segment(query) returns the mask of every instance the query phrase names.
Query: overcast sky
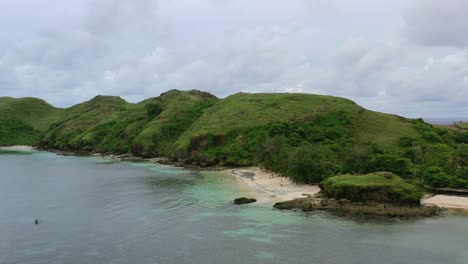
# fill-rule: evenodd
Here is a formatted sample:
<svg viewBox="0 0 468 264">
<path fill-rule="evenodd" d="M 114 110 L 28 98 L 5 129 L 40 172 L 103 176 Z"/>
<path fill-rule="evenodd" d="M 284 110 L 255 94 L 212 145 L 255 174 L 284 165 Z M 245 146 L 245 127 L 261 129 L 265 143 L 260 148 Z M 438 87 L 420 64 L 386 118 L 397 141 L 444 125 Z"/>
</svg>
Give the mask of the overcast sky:
<svg viewBox="0 0 468 264">
<path fill-rule="evenodd" d="M 369 109 L 399 114 L 410 117 L 468 117 L 468 0 L 334 0 L 88 0 L 0 0 L 0 96 L 22 97 L 27 96 L 41 97 L 56 106 L 65 107 L 91 98 L 98 94 L 117 95 L 133 103 L 171 89 L 200 89 L 222 97 L 239 92 L 296 92 L 326 94 L 346 97 Z"/>
</svg>

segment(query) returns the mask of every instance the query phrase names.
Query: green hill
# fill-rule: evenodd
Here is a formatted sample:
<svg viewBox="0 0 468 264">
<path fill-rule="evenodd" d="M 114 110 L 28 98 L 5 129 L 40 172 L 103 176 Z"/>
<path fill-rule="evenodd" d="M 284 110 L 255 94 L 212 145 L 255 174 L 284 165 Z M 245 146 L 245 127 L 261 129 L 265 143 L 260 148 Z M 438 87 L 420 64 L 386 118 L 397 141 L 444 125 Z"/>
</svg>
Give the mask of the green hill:
<svg viewBox="0 0 468 264">
<path fill-rule="evenodd" d="M 120 154 L 130 152 L 135 155 L 147 157 L 158 156 L 168 156 L 174 142 L 178 137 L 201 114 L 200 110 L 205 107 L 210 106 L 215 97 L 207 93 L 196 91 L 189 91 L 185 92 L 173 90 L 162 94 L 158 97 L 147 99 L 137 104 L 131 104 L 118 97 L 98 96 L 90 101 L 77 105 L 65 110 L 65 118 L 59 122 L 54 124 L 42 142 L 43 146 L 59 149 L 90 152 L 116 153 Z"/>
<path fill-rule="evenodd" d="M 220 100 L 209 93 L 195 90 L 187 91 L 171 90 L 156 97 L 134 104 L 114 96 L 98 96 L 89 101 L 64 109 L 55 108 L 40 99 L 28 98 L 15 99 L 6 97 L 0 99 L 0 145 L 26 144 L 81 153 L 131 154 L 142 157 L 167 157 L 174 161 L 202 166 L 225 165 L 239 166 L 250 165 L 259 165 L 278 173 L 290 176 L 294 181 L 310 183 L 321 181 L 329 176 L 342 173 L 361 174 L 379 171 L 388 171 L 433 186 L 468 187 L 467 153 L 468 133 L 430 125 L 420 120 L 412 120 L 394 115 L 369 111 L 349 100 L 337 97 L 306 94 L 253 94 L 239 93 Z"/>
<path fill-rule="evenodd" d="M 63 113 L 62 109 L 55 108 L 44 101 L 36 98 L 22 98 L 0 97 L 0 145 L 36 145 L 42 137 L 44 132 L 49 128 L 50 124 L 60 119 Z"/>
<path fill-rule="evenodd" d="M 369 143 L 373 142 L 385 148 L 397 148 L 399 138 L 406 136 L 415 136 L 417 133 L 410 120 L 398 116 L 368 111 L 347 99 L 337 97 L 306 94 L 252 94 L 238 93 L 220 101 L 196 121 L 190 129 L 181 138 L 178 142 L 180 149 L 189 146 L 191 139 L 206 135 L 217 135 L 222 137 L 233 131 L 240 131 L 274 122 L 312 122 L 316 117 L 338 112 L 343 112 L 349 115 L 350 119 L 349 127 L 356 140 L 361 143 Z"/>
<path fill-rule="evenodd" d="M 63 150 L 68 149 L 72 150 L 87 149 L 88 145 L 85 135 L 94 127 L 100 123 L 104 122 L 118 113 L 127 111 L 130 105 L 124 100 L 118 97 L 108 96 L 96 96 L 96 97 L 87 102 L 81 103 L 64 110 L 64 113 L 61 119 L 52 124 L 46 135 L 42 141 L 42 145 L 46 147 L 54 148 Z"/>
<path fill-rule="evenodd" d="M 63 110 L 52 106 L 41 99 L 33 98 L 22 98 L 0 97 L 0 120 L 20 120 L 30 125 L 34 128 L 38 130 L 43 131 L 47 130 L 50 124 L 58 120 L 62 117 Z"/>
<path fill-rule="evenodd" d="M 145 108 L 159 109 L 160 112 L 147 123 L 140 132 L 133 142 L 133 150 L 134 154 L 139 154 L 143 156 L 169 156 L 172 152 L 174 144 L 185 131 L 196 121 L 206 108 L 211 107 L 218 99 L 214 96 L 208 93 L 194 90 L 186 92 L 171 90 L 171 91 L 161 94 L 160 97 L 152 99 L 151 102 L 144 101 L 139 105 L 145 105 Z"/>
<path fill-rule="evenodd" d="M 358 111 L 359 107 L 352 102 L 346 99 L 328 96 L 297 94 L 253 94 L 239 93 L 221 100 L 197 120 L 178 142 L 182 148 L 188 146 L 191 138 L 203 136 L 209 134 L 222 136 L 227 134 L 232 131 L 241 131 L 249 128 L 267 124 L 273 122 L 284 121 L 310 121 L 315 116 L 321 113 L 340 110 L 354 113 Z"/>
</svg>

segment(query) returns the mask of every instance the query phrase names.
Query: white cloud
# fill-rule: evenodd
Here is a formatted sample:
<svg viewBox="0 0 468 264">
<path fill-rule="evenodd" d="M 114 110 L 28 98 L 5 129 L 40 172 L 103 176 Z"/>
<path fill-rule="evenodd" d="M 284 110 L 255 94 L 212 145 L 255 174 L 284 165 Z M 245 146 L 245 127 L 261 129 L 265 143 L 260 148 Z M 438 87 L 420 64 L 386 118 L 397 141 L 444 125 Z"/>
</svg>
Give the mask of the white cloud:
<svg viewBox="0 0 468 264">
<path fill-rule="evenodd" d="M 380 3 L 373 1 L 316 1 L 294 0 L 286 4 L 281 0 L 239 1 L 191 1 L 147 0 L 139 1 L 123 0 L 83 1 L 76 0 L 69 2 L 55 1 L 53 9 L 47 8 L 48 1 L 35 1 L 32 7 L 41 11 L 36 14 L 14 4 L 0 3 L 0 16 L 0 30 L 8 33 L 8 41 L 0 43 L 0 95 L 41 97 L 59 106 L 66 106 L 89 99 L 97 94 L 121 95 L 132 102 L 154 96 L 169 89 L 202 89 L 222 97 L 237 92 L 300 92 L 330 94 L 348 97 L 369 108 L 412 116 L 459 115 L 466 113 L 468 84 L 466 34 L 459 34 L 468 24 L 459 10 L 466 4 L 461 1 L 420 1 L 412 3 L 413 9 L 403 12 L 408 2 L 404 0 Z M 8 22 L 16 24 L 14 32 L 7 26 Z M 435 27 L 429 21 L 439 21 Z M 57 15 L 62 11 L 67 15 Z"/>
</svg>

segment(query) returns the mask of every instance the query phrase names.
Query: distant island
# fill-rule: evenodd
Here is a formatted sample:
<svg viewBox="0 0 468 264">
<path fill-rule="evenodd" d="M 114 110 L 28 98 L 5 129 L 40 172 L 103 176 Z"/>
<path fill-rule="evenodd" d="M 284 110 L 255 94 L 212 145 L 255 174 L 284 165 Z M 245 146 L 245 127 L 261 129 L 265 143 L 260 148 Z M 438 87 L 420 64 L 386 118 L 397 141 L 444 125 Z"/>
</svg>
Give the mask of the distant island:
<svg viewBox="0 0 468 264">
<path fill-rule="evenodd" d="M 258 166 L 287 177 L 297 183 L 315 184 L 335 175 L 361 175 L 384 171 L 392 174 L 414 187 L 418 196 L 422 188 L 468 188 L 468 133 L 466 124 L 449 125 L 431 125 L 420 119 L 409 119 L 399 116 L 371 111 L 363 108 L 348 99 L 330 96 L 286 93 L 278 94 L 261 94 L 239 93 L 222 99 L 206 92 L 195 90 L 186 91 L 173 90 L 135 104 L 113 96 L 98 96 L 89 101 L 64 109 L 54 107 L 40 99 L 0 97 L 0 146 L 23 145 L 35 146 L 41 149 L 87 155 L 99 153 L 105 155 L 126 155 L 130 157 L 155 158 L 162 162 L 203 167 L 233 167 Z"/>
</svg>

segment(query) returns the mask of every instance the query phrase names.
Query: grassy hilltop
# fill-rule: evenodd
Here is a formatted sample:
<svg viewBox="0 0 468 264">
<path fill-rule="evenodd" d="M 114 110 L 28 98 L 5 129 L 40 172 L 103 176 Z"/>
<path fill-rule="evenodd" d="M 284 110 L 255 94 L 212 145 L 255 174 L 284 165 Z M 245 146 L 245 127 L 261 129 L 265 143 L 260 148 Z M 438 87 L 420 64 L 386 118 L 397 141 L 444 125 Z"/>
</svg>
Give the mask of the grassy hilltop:
<svg viewBox="0 0 468 264">
<path fill-rule="evenodd" d="M 241 131 L 249 128 L 274 122 L 312 122 L 316 117 L 336 112 L 344 112 L 354 120 L 351 129 L 356 140 L 363 142 L 374 142 L 386 148 L 396 147 L 399 137 L 417 134 L 409 120 L 392 115 L 368 111 L 347 99 L 337 97 L 306 94 L 251 94 L 239 93 L 222 100 L 197 120 L 191 128 L 179 142 L 183 146 L 187 145 L 189 138 L 210 134 L 217 135 L 225 135 L 232 131 Z"/>
<path fill-rule="evenodd" d="M 65 118 L 55 123 L 50 127 L 42 141 L 41 145 L 55 149 L 91 152 L 116 153 L 121 154 L 129 152 L 135 155 L 144 157 L 167 156 L 171 153 L 171 147 L 180 134 L 188 128 L 201 113 L 201 109 L 211 105 L 215 97 L 206 93 L 195 91 L 183 92 L 174 90 L 162 94 L 160 97 L 147 99 L 137 104 L 128 103 L 119 97 L 103 96 L 98 96 L 87 102 L 77 105 L 65 110 Z"/>
<path fill-rule="evenodd" d="M 0 145 L 13 145 L 17 144 L 22 145 L 37 145 L 45 131 L 49 128 L 50 124 L 62 118 L 63 110 L 54 107 L 40 99 L 34 98 L 21 98 L 17 99 L 9 97 L 0 97 Z"/>
<path fill-rule="evenodd" d="M 370 111 L 349 100 L 337 97 L 306 94 L 255 94 L 237 93 L 221 100 L 208 93 L 196 90 L 186 91 L 172 90 L 134 105 L 118 97 L 98 96 L 89 101 L 64 109 L 58 109 L 39 99 L 29 98 L 0 98 L 0 145 L 29 144 L 46 148 L 87 153 L 97 152 L 119 154 L 129 153 L 140 157 L 167 157 L 175 161 L 205 166 L 219 165 L 258 165 L 288 176 L 299 182 L 319 182 L 331 175 L 343 173 L 369 173 L 377 171 L 388 171 L 436 187 L 468 187 L 467 153 L 468 133 L 432 126 L 420 120 L 411 120 L 398 116 Z"/>
<path fill-rule="evenodd" d="M 332 197 L 338 199 L 347 199 L 353 202 L 360 202 L 373 201 L 382 203 L 405 204 L 419 204 L 421 199 L 424 194 L 422 190 L 397 176 L 390 173 L 373 173 L 365 175 L 348 175 L 336 176 L 325 179 L 321 184 L 322 193 L 327 197 Z"/>
</svg>

